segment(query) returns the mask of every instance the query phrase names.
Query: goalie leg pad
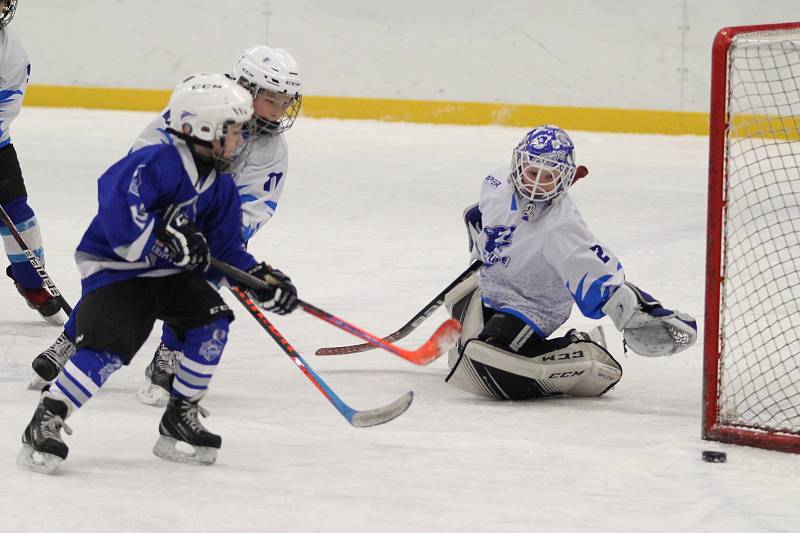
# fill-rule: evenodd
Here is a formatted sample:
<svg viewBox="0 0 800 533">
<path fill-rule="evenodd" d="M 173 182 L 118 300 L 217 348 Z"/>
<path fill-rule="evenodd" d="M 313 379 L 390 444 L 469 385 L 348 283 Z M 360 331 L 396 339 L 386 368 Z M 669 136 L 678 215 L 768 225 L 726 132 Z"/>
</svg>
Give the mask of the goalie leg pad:
<svg viewBox="0 0 800 533">
<path fill-rule="evenodd" d="M 445 381 L 460 389 L 483 397 L 504 400 L 522 400 L 566 394 L 578 396 L 600 396 L 614 386 L 622 377 L 621 365 L 605 350 L 602 330 L 596 327 L 590 334 L 572 335 L 546 340 L 535 335 L 527 324 L 515 317 L 501 313 L 494 314 L 484 326 L 484 309 L 480 301 L 480 292 L 475 288 L 463 294 L 447 308 L 458 312 L 452 315 L 462 321 L 464 328 L 458 346 L 450 351 L 448 362 L 451 371 Z M 505 344 L 511 349 L 503 349 Z"/>
<path fill-rule="evenodd" d="M 597 344 L 587 341 L 571 342 L 566 346 L 532 357 L 516 354 L 478 340 L 472 339 L 464 349 L 464 358 L 476 363 L 500 370 L 510 375 L 525 378 L 535 383 L 530 385 L 530 390 L 541 392 L 528 397 L 530 398 L 563 394 L 578 396 L 599 396 L 605 393 L 621 379 L 622 373 L 621 366 L 610 354 Z M 509 385 L 518 390 L 520 386 L 509 380 Z M 504 390 L 506 383 L 500 382 L 495 384 Z M 512 397 L 508 399 L 529 399 Z"/>
</svg>

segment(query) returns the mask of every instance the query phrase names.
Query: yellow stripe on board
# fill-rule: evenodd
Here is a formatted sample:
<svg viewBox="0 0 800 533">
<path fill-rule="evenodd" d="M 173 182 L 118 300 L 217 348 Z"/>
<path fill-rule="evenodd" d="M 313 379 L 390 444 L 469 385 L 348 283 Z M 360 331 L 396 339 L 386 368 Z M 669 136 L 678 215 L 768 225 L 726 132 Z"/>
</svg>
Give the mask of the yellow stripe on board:
<svg viewBox="0 0 800 533">
<path fill-rule="evenodd" d="M 158 111 L 164 108 L 168 102 L 171 91 L 167 90 L 108 88 L 64 86 L 53 86 L 31 85 L 27 89 L 23 105 L 53 107 L 73 107 L 82 108 L 139 111 Z"/>
<path fill-rule="evenodd" d="M 315 118 L 361 119 L 442 124 L 478 125 L 494 125 L 524 127 L 548 123 L 570 130 L 609 132 L 706 135 L 708 131 L 708 113 L 573 107 L 540 106 L 513 104 L 496 104 L 484 103 L 313 96 L 304 96 L 302 111 L 303 116 Z M 147 111 L 157 111 L 165 108 L 171 91 L 161 90 L 31 85 L 25 97 L 25 105 L 38 106 Z"/>
<path fill-rule="evenodd" d="M 374 119 L 378 120 L 448 124 L 479 125 L 495 125 L 525 127 L 541 124 L 555 124 L 566 130 L 576 130 L 610 132 L 708 135 L 708 113 L 635 110 L 596 108 L 538 106 L 513 104 L 497 104 L 466 102 L 454 102 L 328 97 L 303 97 L 303 112 L 305 116 L 319 118 Z"/>
</svg>

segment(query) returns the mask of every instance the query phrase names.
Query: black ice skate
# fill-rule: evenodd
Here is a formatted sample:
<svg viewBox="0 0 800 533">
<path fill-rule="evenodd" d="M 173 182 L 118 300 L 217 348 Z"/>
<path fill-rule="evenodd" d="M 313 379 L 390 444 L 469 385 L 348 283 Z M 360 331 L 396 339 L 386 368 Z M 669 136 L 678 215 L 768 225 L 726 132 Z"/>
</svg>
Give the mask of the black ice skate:
<svg viewBox="0 0 800 533">
<path fill-rule="evenodd" d="M 65 332 L 62 332 L 53 344 L 34 359 L 32 363 L 32 367 L 36 374 L 30 384 L 28 389 L 41 390 L 45 384 L 54 380 L 60 371 L 69 359 L 75 353 L 76 349 L 75 345 L 69 340 Z"/>
<path fill-rule="evenodd" d="M 29 289 L 25 288 L 16 281 L 12 275 L 11 266 L 9 265 L 6 270 L 7 276 L 13 281 L 16 288 L 25 300 L 27 304 L 30 308 L 35 310 L 48 322 L 55 325 L 63 325 L 66 321 L 66 313 L 62 311 L 61 302 L 56 298 L 52 296 L 42 287 Z"/>
<path fill-rule="evenodd" d="M 144 404 L 162 407 L 167 405 L 170 395 L 172 385 L 172 381 L 177 368 L 178 362 L 181 352 L 170 350 L 165 344 L 161 343 L 158 347 L 153 358 L 145 370 L 146 385 L 136 393 L 136 397 Z"/>
<path fill-rule="evenodd" d="M 60 431 L 62 427 L 67 434 L 72 434 L 72 430 L 63 422 L 69 413 L 67 404 L 46 392 L 44 392 L 31 421 L 24 431 L 22 438 L 23 446 L 17 457 L 17 464 L 37 472 L 48 474 L 52 473 L 68 455 L 68 448 L 62 439 Z"/>
<path fill-rule="evenodd" d="M 190 402 L 176 396 L 171 396 L 159 426 L 160 436 L 153 448 L 153 452 L 156 456 L 173 461 L 205 465 L 210 465 L 215 462 L 218 450 L 221 446 L 221 437 L 208 431 L 201 423 L 198 418 L 198 413 L 207 418 L 209 412 L 200 407 L 197 402 Z M 186 443 L 193 448 L 194 452 L 186 452 L 178 450 L 176 446 L 180 442 Z"/>
</svg>

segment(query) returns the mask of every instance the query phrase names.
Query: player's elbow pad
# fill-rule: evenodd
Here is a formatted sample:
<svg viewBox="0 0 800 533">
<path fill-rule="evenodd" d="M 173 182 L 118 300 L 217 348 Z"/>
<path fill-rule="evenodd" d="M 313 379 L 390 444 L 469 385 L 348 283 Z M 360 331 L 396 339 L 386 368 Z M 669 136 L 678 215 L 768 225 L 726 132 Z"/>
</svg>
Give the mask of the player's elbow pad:
<svg viewBox="0 0 800 533">
<path fill-rule="evenodd" d="M 622 331 L 626 343 L 637 354 L 645 356 L 665 356 L 680 352 L 693 344 L 697 337 L 697 327 L 695 319 L 688 314 L 664 308 L 657 300 L 634 285 L 627 282 L 616 290 L 603 307 L 603 311 L 610 317 L 618 331 Z"/>
</svg>

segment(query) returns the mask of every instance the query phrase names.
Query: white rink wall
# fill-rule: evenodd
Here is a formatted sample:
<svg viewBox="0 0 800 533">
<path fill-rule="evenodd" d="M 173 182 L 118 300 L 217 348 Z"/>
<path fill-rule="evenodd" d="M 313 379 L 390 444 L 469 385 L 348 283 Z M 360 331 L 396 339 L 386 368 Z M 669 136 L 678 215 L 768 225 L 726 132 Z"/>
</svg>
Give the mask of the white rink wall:
<svg viewBox="0 0 800 533">
<path fill-rule="evenodd" d="M 52 0 L 21 0 L 12 28 L 20 35 L 33 63 L 32 84 L 61 86 L 170 89 L 188 72 L 229 70 L 232 60 L 247 46 L 261 42 L 288 49 L 303 67 L 307 95 L 324 96 L 448 101 L 707 112 L 710 48 L 715 32 L 723 26 L 800 21 L 800 3 L 796 0 L 748 1 L 720 0 L 716 1 L 566 0 L 551 3 L 537 0 L 508 0 L 491 3 L 480 0 L 454 0 L 449 2 L 340 0 L 335 2 L 300 0 L 235 0 L 219 1 L 85 0 L 75 3 Z"/>
</svg>

